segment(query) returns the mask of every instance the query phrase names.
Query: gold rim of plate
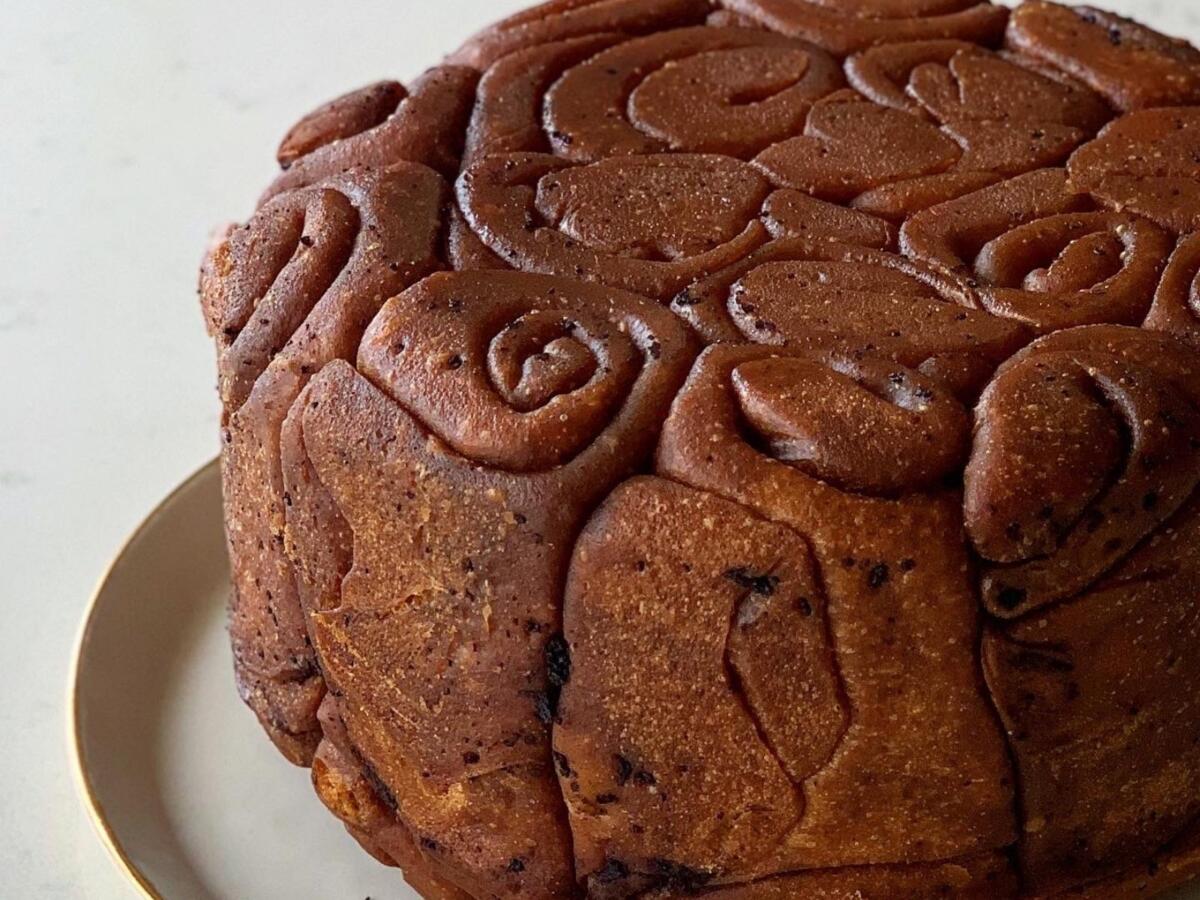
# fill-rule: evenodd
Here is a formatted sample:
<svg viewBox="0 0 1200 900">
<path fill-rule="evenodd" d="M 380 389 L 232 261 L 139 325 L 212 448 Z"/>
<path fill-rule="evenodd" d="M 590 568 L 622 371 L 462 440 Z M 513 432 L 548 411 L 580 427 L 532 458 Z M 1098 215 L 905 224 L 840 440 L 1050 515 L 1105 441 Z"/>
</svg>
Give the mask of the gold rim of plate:
<svg viewBox="0 0 1200 900">
<path fill-rule="evenodd" d="M 145 534 L 178 498 L 219 465 L 219 459 L 213 459 L 198 468 L 162 499 L 125 539 L 106 566 L 89 599 L 74 645 L 68 678 L 67 731 L 70 764 L 74 779 L 88 816 L 108 854 L 120 871 L 146 900 L 166 900 L 149 878 L 137 865 L 123 846 L 96 793 L 88 770 L 83 747 L 80 723 L 79 685 L 82 674 L 81 662 L 102 596 L 114 570 L 135 542 Z"/>
<path fill-rule="evenodd" d="M 67 733 L 70 765 L 75 783 L 83 801 L 86 812 L 103 845 L 116 866 L 147 900 L 165 900 L 146 874 L 137 866 L 123 846 L 96 795 L 85 757 L 81 736 L 79 693 L 82 657 L 88 642 L 99 603 L 114 570 L 133 544 L 146 533 L 173 502 L 218 465 L 218 459 L 213 459 L 201 466 L 167 494 L 127 537 L 107 564 L 90 597 L 74 644 L 67 685 Z"/>
</svg>

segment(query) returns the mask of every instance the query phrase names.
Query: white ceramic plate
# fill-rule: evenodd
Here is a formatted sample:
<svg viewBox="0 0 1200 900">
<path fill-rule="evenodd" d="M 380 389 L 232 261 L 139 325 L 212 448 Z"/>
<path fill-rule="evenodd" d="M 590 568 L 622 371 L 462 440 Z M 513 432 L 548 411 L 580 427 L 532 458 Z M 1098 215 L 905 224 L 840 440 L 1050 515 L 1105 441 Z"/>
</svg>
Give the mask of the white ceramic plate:
<svg viewBox="0 0 1200 900">
<path fill-rule="evenodd" d="M 176 490 L 146 520 L 122 550 L 98 588 L 81 635 L 72 682 L 73 743 L 82 792 L 102 837 L 118 864 L 148 897 L 193 900 L 257 900 L 261 898 L 375 900 L 418 900 L 397 870 L 383 867 L 363 852 L 314 796 L 307 771 L 293 767 L 275 751 L 235 692 L 225 622 L 229 575 L 222 530 L 219 473 L 215 463 L 205 467 Z"/>
<path fill-rule="evenodd" d="M 214 461 L 186 481 L 155 510 L 129 540 L 100 583 L 83 626 L 72 677 L 71 738 L 82 795 L 114 860 L 148 897 L 172 900 L 257 900 L 261 898 L 419 900 L 396 870 L 382 867 L 362 851 L 318 801 L 309 784 L 308 771 L 292 767 L 273 748 L 235 692 L 224 617 L 229 575 L 222 529 L 219 471 Z M 1174 900 L 1200 900 L 1200 888 L 1169 895 Z"/>
</svg>

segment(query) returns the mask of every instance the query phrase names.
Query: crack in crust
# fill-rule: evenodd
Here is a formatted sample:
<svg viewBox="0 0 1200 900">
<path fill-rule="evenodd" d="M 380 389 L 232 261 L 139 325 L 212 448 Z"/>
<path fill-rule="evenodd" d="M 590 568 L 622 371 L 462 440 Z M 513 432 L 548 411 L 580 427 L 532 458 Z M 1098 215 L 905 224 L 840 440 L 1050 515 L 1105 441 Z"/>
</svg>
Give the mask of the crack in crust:
<svg viewBox="0 0 1200 900">
<path fill-rule="evenodd" d="M 1015 10 L 971 0 L 555 0 L 488 28 L 408 87 L 384 80 L 320 106 L 287 133 L 277 153 L 282 170 L 247 226 L 223 231 L 204 262 L 200 301 L 218 349 L 227 527 L 234 575 L 230 630 L 240 691 L 286 756 L 312 768 L 316 792 L 371 854 L 403 870 L 423 897 L 912 897 L 1120 896 L 1164 888 L 1198 872 L 1200 616 L 1193 587 L 1200 574 L 1200 392 L 1196 153 L 1200 52 L 1115 15 L 1032 0 Z"/>
</svg>

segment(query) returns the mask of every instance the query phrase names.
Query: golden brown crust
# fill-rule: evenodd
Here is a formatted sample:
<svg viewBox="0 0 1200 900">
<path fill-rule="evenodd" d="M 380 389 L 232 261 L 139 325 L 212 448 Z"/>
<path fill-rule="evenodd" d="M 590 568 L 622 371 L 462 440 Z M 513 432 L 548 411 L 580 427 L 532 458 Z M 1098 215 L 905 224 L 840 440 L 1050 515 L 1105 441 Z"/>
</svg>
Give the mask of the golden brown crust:
<svg viewBox="0 0 1200 900">
<path fill-rule="evenodd" d="M 967 569 L 967 551 L 952 523 L 959 517 L 960 502 L 953 492 L 911 493 L 889 500 L 841 490 L 826 481 L 832 465 L 849 462 L 836 445 L 825 446 L 827 462 L 812 474 L 774 460 L 741 426 L 735 375 L 745 363 L 789 356 L 771 348 L 717 346 L 706 350 L 674 407 L 658 451 L 658 470 L 667 476 L 735 500 L 771 520 L 788 525 L 810 541 L 824 581 L 843 682 L 853 711 L 851 726 L 830 763 L 804 786 L 808 807 L 795 833 L 775 852 L 783 871 L 804 866 L 836 866 L 946 858 L 1002 845 L 1011 837 L 1011 783 L 1005 750 L 978 679 L 973 648 L 978 619 Z M 866 408 L 887 402 L 847 377 L 845 385 Z M 896 365 L 897 382 L 911 379 L 924 394 L 931 389 L 915 375 Z"/>
<path fill-rule="evenodd" d="M 309 616 L 326 678 L 340 699 L 347 734 L 393 797 L 400 818 L 459 886 L 477 896 L 521 885 L 527 896 L 561 897 L 573 884 L 570 843 L 550 767 L 549 726 L 555 694 L 545 658 L 560 628 L 558 596 L 575 532 L 594 502 L 649 455 L 656 429 L 693 356 L 692 345 L 681 325 L 662 308 L 623 292 L 517 273 L 437 275 L 389 302 L 363 341 L 356 372 L 347 365 L 327 368 L 307 390 L 289 468 L 289 523 L 295 558 L 312 578 L 316 601 Z M 344 577 L 320 590 L 321 561 L 337 551 L 324 546 L 336 532 L 320 525 L 331 505 L 349 526 L 352 562 Z M 441 371 L 443 382 L 434 392 L 415 375 Z M 590 392 L 575 390 L 583 366 L 589 370 Z"/>
<path fill-rule="evenodd" d="M 508 154 L 487 157 L 468 168 L 458 181 L 458 202 L 468 224 L 490 249 L 509 264 L 528 271 L 593 280 L 655 298 L 668 298 L 693 280 L 733 262 L 767 241 L 769 234 L 757 217 L 770 191 L 766 180 L 750 166 L 728 157 L 691 154 L 617 157 L 587 166 L 573 166 L 554 156 L 543 154 Z M 682 219 L 654 199 L 665 191 L 689 205 L 688 215 Z"/>
<path fill-rule="evenodd" d="M 1153 107 L 1188 104 L 1200 101 L 1200 52 L 1185 42 L 1166 37 L 1125 18 L 1090 7 L 1071 8 L 1042 0 L 1028 0 L 1014 12 L 1009 23 L 1006 43 L 1021 51 L 1044 61 L 1087 83 L 1107 98 L 1115 108 L 1125 111 Z"/>
<path fill-rule="evenodd" d="M 1111 113 L 1102 99 L 1088 88 L 1052 74 L 1018 55 L 994 53 L 956 40 L 881 45 L 850 58 L 846 65 L 853 86 L 877 104 L 902 110 L 936 123 L 961 146 L 962 153 L 956 168 L 964 172 L 983 172 L 1009 176 L 1059 163 L 1107 122 Z"/>
<path fill-rule="evenodd" d="M 843 86 L 845 77 L 835 59 L 814 46 L 762 30 L 698 27 L 669 31 L 625 42 L 598 54 L 566 72 L 545 96 L 545 123 L 559 154 L 575 162 L 591 162 L 617 155 L 656 153 L 671 150 L 687 153 L 717 153 L 746 158 L 800 129 L 814 102 Z"/>
<path fill-rule="evenodd" d="M 277 160 L 285 170 L 297 160 L 328 144 L 353 137 L 379 125 L 394 113 L 407 94 L 403 85 L 394 81 L 381 81 L 344 95 L 323 105 L 299 121 L 284 137 L 277 152 Z"/>
<path fill-rule="evenodd" d="M 1056 895 L 1057 897 L 1074 898 L 1086 897 L 1090 900 L 1127 900 L 1131 898 L 1153 897 L 1178 886 L 1190 883 L 1200 876 L 1200 822 L 1193 824 L 1150 858 L 1117 875 Z"/>
<path fill-rule="evenodd" d="M 1176 233 L 1187 233 L 1200 228 L 1200 165 L 1194 149 L 1200 126 L 1200 110 L 1189 107 L 1148 110 L 1130 114 L 1114 121 L 1103 130 L 1096 141 L 1080 149 L 1069 162 L 1072 181 L 1078 188 L 1090 192 L 1107 206 L 1141 215 Z"/>
<path fill-rule="evenodd" d="M 605 32 L 631 36 L 677 26 L 701 23 L 709 7 L 707 0 L 550 0 L 497 23 L 476 35 L 450 57 L 448 62 L 484 69 L 508 55 L 525 48 L 550 42 Z"/>
<path fill-rule="evenodd" d="M 1032 883 L 1046 891 L 1070 886 L 1079 878 L 1118 873 L 1161 847 L 1200 814 L 1194 771 L 1200 762 L 1194 724 L 1200 674 L 1191 648 L 1200 620 L 1193 602 L 1200 523 L 1194 493 L 1200 474 L 1200 377 L 1193 352 L 1165 337 L 1134 329 L 1100 327 L 1063 332 L 1037 342 L 1004 367 L 981 403 L 975 452 L 967 469 L 967 528 L 984 559 L 983 598 L 999 619 L 1021 617 L 1014 624 L 991 624 L 984 642 L 984 665 L 993 695 L 1011 738 L 1021 778 L 1025 815 L 1022 861 Z M 1029 408 L 1054 403 L 1052 423 L 1040 420 L 1042 464 L 1035 471 L 1027 464 Z"/>
<path fill-rule="evenodd" d="M 265 199 L 283 192 L 307 186 L 345 171 L 350 167 L 383 168 L 401 161 L 420 163 L 449 176 L 456 172 L 462 144 L 462 134 L 472 108 L 478 73 L 466 67 L 443 66 L 429 70 L 412 84 L 406 96 L 389 116 L 379 123 L 356 134 L 339 135 L 340 139 L 325 143 L 294 159 L 285 172 L 280 174 L 268 190 Z M 364 127 L 370 120 L 361 118 L 353 123 Z"/>
<path fill-rule="evenodd" d="M 1200 349 L 1200 235 L 1192 234 L 1181 240 L 1170 260 L 1155 295 L 1154 302 L 1144 324 L 1146 328 L 1168 333 Z"/>
<path fill-rule="evenodd" d="M 324 687 L 301 613 L 292 567 L 284 551 L 285 498 L 279 444 L 284 417 L 310 376 L 331 360 L 353 357 L 363 331 L 385 298 L 434 267 L 439 211 L 447 192 L 442 178 L 424 166 L 402 163 L 379 172 L 354 171 L 268 202 L 245 227 L 232 231 L 209 255 L 202 278 L 202 297 L 218 347 L 223 407 L 223 474 L 228 540 L 234 574 L 230 626 L 241 693 L 291 761 L 307 765 L 321 734 L 314 718 Z"/>
<path fill-rule="evenodd" d="M 578 543 L 566 592 L 564 627 L 573 666 L 555 733 L 556 758 L 571 817 L 581 880 L 603 883 L 617 865 L 629 869 L 631 879 L 651 882 L 664 861 L 706 883 L 714 879 L 745 880 L 800 821 L 806 803 L 798 785 L 824 765 L 845 732 L 849 712 L 839 686 L 828 630 L 825 599 L 804 540 L 788 529 L 759 520 L 737 505 L 661 479 L 642 479 L 623 485 L 594 517 Z"/>
<path fill-rule="evenodd" d="M 892 254 L 836 243 L 815 244 L 797 240 L 778 240 L 733 266 L 694 284 L 674 299 L 673 308 L 709 342 L 751 342 L 783 347 L 839 349 L 852 355 L 880 355 L 938 378 L 962 399 L 974 399 L 997 365 L 1028 340 L 1028 331 L 1017 323 L 996 317 L 974 307 L 971 288 L 930 268 Z"/>
<path fill-rule="evenodd" d="M 1135 329 L 1098 326 L 1061 332 L 1038 341 L 1007 362 L 989 386 L 976 411 L 976 446 L 965 473 L 965 525 L 984 563 L 982 601 L 999 618 L 1013 618 L 1079 594 L 1141 544 L 1188 501 L 1200 480 L 1200 377 L 1192 351 L 1167 337 Z"/>
<path fill-rule="evenodd" d="M 867 47 L 885 42 L 956 38 L 989 45 L 998 41 L 1003 32 L 1009 13 L 1004 7 L 974 0 L 860 0 L 852 3 L 840 3 L 833 0 L 721 0 L 723 7 L 755 19 L 773 30 L 803 38 L 842 56 Z"/>
<path fill-rule="evenodd" d="M 283 169 L 247 226 L 221 232 L 202 270 L 201 306 L 218 350 L 227 521 L 234 578 L 230 631 L 241 692 L 286 756 L 312 768 L 315 790 L 364 848 L 430 898 L 856 898 L 1145 896 L 1199 873 L 1200 606 L 1200 385 L 1196 158 L 1200 52 L 1114 15 L 1034 0 L 1015 10 L 974 0 L 555 0 L 490 27 L 408 87 L 382 81 L 321 106 L 289 131 L 277 154 Z"/>
<path fill-rule="evenodd" d="M 968 281 L 983 308 L 994 314 L 1021 321 L 1038 330 L 1046 331 L 1098 323 L 1140 324 L 1148 312 L 1154 290 L 1171 250 L 1171 237 L 1155 224 L 1130 214 L 1097 210 L 1093 199 L 1072 184 L 1063 170 L 1044 168 L 920 212 L 905 223 L 900 236 L 905 253 Z"/>
</svg>

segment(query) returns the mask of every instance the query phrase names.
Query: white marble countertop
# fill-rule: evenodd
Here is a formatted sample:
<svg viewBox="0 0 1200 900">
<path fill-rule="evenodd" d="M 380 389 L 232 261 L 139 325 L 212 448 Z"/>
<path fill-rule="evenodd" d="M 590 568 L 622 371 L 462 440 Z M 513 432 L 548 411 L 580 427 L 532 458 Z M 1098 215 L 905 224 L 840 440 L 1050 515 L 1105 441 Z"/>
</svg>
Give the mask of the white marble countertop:
<svg viewBox="0 0 1200 900">
<path fill-rule="evenodd" d="M 70 650 L 92 585 L 116 548 L 157 500 L 218 450 L 213 362 L 195 299 L 195 269 L 211 226 L 244 215 L 273 172 L 273 147 L 293 120 L 322 100 L 381 77 L 410 78 L 487 21 L 525 4 L 522 0 L 363 0 L 339 5 L 311 0 L 213 0 L 199 5 L 172 0 L 10 0 L 0 31 L 0 332 L 0 597 L 6 626 L 1 640 L 0 727 L 7 749 L 0 773 L 0 895 L 16 898 L 133 898 L 107 858 L 82 811 L 67 767 L 64 704 Z M 1200 0 L 1109 0 L 1103 2 L 1174 33 L 1200 40 Z"/>
</svg>

